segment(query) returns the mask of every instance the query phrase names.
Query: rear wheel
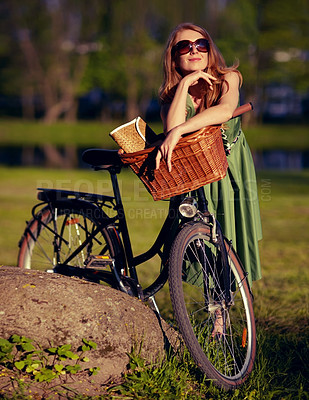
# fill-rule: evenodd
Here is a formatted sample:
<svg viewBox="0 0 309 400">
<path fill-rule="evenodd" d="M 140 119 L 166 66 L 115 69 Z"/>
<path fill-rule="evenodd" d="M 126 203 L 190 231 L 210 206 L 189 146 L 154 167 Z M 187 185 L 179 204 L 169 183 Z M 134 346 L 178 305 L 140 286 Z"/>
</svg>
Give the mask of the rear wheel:
<svg viewBox="0 0 309 400">
<path fill-rule="evenodd" d="M 99 208 L 94 205 L 81 201 L 55 202 L 39 211 L 29 223 L 21 240 L 18 258 L 18 267 L 45 271 L 57 269 L 63 273 L 70 275 L 70 267 L 78 267 L 79 269 L 74 268 L 75 272 L 80 270 L 80 274 L 85 277 L 93 275 L 93 270 L 84 269 L 88 260 L 92 255 L 104 256 L 101 260 L 113 260 L 118 274 L 126 274 L 126 267 L 122 245 L 115 227 L 111 224 L 107 224 L 108 219 Z M 117 286 L 114 276 L 109 272 L 108 262 L 97 275 L 97 279 L 104 278 L 113 286 Z"/>
<path fill-rule="evenodd" d="M 229 290 L 225 290 L 223 269 L 221 261 L 221 252 L 217 245 L 212 243 L 210 227 L 202 223 L 187 223 L 177 236 L 171 248 L 169 279 L 171 298 L 177 322 L 185 343 L 198 366 L 218 386 L 229 390 L 242 384 L 252 370 L 256 351 L 256 334 L 251 292 L 241 264 L 235 252 L 226 240 L 225 245 L 228 253 L 229 273 Z M 225 295 L 229 291 L 229 296 Z"/>
</svg>

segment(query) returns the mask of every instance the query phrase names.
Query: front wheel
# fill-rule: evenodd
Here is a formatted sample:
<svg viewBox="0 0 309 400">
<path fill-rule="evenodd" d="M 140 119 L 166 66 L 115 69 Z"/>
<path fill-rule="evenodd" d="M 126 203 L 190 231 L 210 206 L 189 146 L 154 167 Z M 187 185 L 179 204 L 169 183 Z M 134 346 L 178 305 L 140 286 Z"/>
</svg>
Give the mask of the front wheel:
<svg viewBox="0 0 309 400">
<path fill-rule="evenodd" d="M 184 341 L 198 367 L 218 386 L 228 390 L 235 388 L 243 383 L 252 370 L 256 351 L 256 332 L 252 301 L 252 297 L 245 274 L 238 258 L 230 244 L 225 240 L 225 244 L 228 255 L 228 261 L 230 270 L 226 275 L 223 271 L 221 260 L 221 251 L 218 245 L 212 243 L 210 228 L 205 224 L 192 222 L 185 225 L 177 236 L 172 246 L 170 254 L 169 279 L 170 292 L 175 316 Z M 225 276 L 230 277 L 227 285 Z"/>
</svg>

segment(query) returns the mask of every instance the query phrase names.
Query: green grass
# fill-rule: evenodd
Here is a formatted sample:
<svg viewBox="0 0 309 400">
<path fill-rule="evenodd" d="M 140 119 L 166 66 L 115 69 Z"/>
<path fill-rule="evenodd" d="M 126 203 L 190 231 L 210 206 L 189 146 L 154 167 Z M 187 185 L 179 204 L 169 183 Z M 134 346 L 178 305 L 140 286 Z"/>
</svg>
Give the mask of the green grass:
<svg viewBox="0 0 309 400">
<path fill-rule="evenodd" d="M 62 146 L 68 144 L 73 144 L 78 147 L 89 147 L 94 146 L 112 148 L 116 148 L 116 144 L 109 136 L 109 132 L 121 125 L 124 121 L 115 121 L 108 123 L 91 122 L 65 123 L 61 122 L 48 125 L 41 122 L 34 122 L 18 120 L 0 120 L 0 146 L 32 146 L 39 146 L 45 143 L 50 143 L 58 146 Z M 150 126 L 158 133 L 162 132 L 161 124 L 155 123 Z"/>
<path fill-rule="evenodd" d="M 18 120 L 12 120 L 0 119 L 0 146 L 39 146 L 47 142 L 58 146 L 62 146 L 68 144 L 73 144 L 77 147 L 90 147 L 94 146 L 106 148 L 116 148 L 115 144 L 108 134 L 114 129 L 122 123 L 127 121 L 114 121 L 109 123 L 89 122 L 85 122 L 79 121 L 78 123 L 68 124 L 59 122 L 51 125 L 47 125 L 40 122 L 33 122 Z M 294 124 L 264 124 L 244 129 L 247 138 L 251 148 L 255 150 L 278 149 L 298 150 L 309 149 L 309 144 L 308 125 Z M 162 123 L 148 123 L 156 133 L 162 133 Z"/>
<path fill-rule="evenodd" d="M 275 149 L 288 150 L 309 150 L 309 125 L 291 124 L 264 124 L 244 129 L 247 140 L 251 148 L 255 150 L 271 150 Z"/>
<path fill-rule="evenodd" d="M 261 254 L 264 278 L 254 286 L 257 299 L 263 298 L 263 301 L 257 301 L 256 308 L 259 316 L 266 325 L 277 326 L 284 331 L 302 329 L 304 324 L 308 323 L 309 307 L 309 266 L 308 251 L 309 229 L 309 170 L 301 173 L 266 173 L 260 174 L 260 200 L 264 238 L 261 242 Z M 289 317 L 285 318 L 288 310 Z"/>
<path fill-rule="evenodd" d="M 132 370 L 115 392 L 107 391 L 104 399 L 238 399 L 280 400 L 309 399 L 309 323 L 309 261 L 308 254 L 309 232 L 309 170 L 298 172 L 263 172 L 258 174 L 259 195 L 263 228 L 263 239 L 260 244 L 263 279 L 253 284 L 254 304 L 258 330 L 258 349 L 255 369 L 245 385 L 233 393 L 225 393 L 215 388 L 205 377 L 201 376 L 186 354 L 179 358 L 170 358 L 161 365 L 145 366 L 135 353 L 135 357 L 139 367 Z M 110 185 L 106 173 L 83 170 L 61 171 L 62 170 L 7 168 L 1 167 L 0 172 L 0 218 L 1 222 L 0 239 L 1 261 L 2 265 L 15 265 L 17 254 L 17 243 L 25 226 L 25 220 L 30 218 L 30 208 L 36 201 L 36 186 L 43 186 L 85 191 L 110 191 Z M 168 202 L 154 202 L 137 178 L 129 171 L 124 171 L 120 178 L 135 253 L 143 252 L 152 243 L 152 239 L 158 231 L 167 210 Z M 160 265 L 159 260 L 155 259 L 139 269 L 143 285 L 149 283 L 157 273 Z M 167 284 L 156 298 L 164 316 L 168 316 L 171 311 Z"/>
</svg>

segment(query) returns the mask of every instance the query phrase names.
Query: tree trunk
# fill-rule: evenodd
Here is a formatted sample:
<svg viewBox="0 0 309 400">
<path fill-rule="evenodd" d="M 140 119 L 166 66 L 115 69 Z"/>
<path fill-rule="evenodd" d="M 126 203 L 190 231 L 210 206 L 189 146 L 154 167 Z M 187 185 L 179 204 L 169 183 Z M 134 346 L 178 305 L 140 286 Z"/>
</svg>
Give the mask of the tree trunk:
<svg viewBox="0 0 309 400">
<path fill-rule="evenodd" d="M 28 119 L 34 119 L 35 117 L 34 97 L 33 86 L 29 85 L 22 88 L 22 112 L 23 118 Z"/>
<path fill-rule="evenodd" d="M 68 169 L 76 167 L 78 162 L 77 159 L 77 151 L 75 146 L 71 144 L 66 146 L 64 154 L 63 156 L 60 151 L 56 147 L 56 146 L 49 143 L 45 143 L 42 148 L 45 158 L 45 166 L 51 168 L 64 168 Z"/>
</svg>

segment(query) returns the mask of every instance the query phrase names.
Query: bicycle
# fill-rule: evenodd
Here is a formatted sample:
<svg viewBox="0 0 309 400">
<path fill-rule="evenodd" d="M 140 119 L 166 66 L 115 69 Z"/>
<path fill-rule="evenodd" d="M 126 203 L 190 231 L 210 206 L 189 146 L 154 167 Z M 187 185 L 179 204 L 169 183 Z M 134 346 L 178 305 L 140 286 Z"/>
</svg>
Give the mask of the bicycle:
<svg viewBox="0 0 309 400">
<path fill-rule="evenodd" d="M 104 282 L 114 288 L 144 301 L 150 300 L 158 313 L 154 296 L 168 280 L 172 305 L 179 330 L 188 349 L 200 370 L 218 386 L 226 390 L 234 389 L 244 383 L 253 368 L 256 350 L 256 332 L 253 308 L 253 297 L 242 265 L 232 245 L 224 236 L 217 220 L 208 211 L 203 186 L 190 194 L 181 194 L 170 199 L 169 212 L 156 239 L 147 251 L 136 256 L 133 252 L 117 177 L 124 166 L 117 150 L 91 149 L 83 153 L 83 159 L 95 169 L 109 171 L 114 196 L 64 190 L 38 188 L 38 198 L 40 202 L 33 207 L 31 220 L 28 224 L 19 243 L 18 266 L 23 268 L 42 269 L 69 276 L 75 276 L 99 283 Z M 136 267 L 158 254 L 162 261 L 162 268 L 154 282 L 144 289 L 140 285 Z M 178 226 L 176 235 L 170 246 L 163 247 L 174 223 Z M 219 319 L 221 326 L 220 333 L 214 331 Z M 235 115 L 245 111 L 239 107 Z"/>
</svg>

